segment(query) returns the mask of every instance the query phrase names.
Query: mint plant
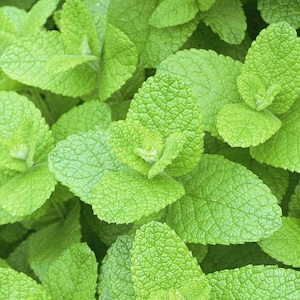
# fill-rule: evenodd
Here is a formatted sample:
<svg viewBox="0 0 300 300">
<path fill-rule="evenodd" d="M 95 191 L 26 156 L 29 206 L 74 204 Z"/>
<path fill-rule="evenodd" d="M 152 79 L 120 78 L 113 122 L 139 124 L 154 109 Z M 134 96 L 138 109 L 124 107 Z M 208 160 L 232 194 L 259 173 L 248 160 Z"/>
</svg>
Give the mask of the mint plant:
<svg viewBox="0 0 300 300">
<path fill-rule="evenodd" d="M 27 0 L 23 1 L 1 1 L 0 9 L 0 299 L 287 299 L 300 299 L 300 220 L 299 84 L 300 80 L 299 8 L 298 1 L 233 0 L 181 0 L 177 2 L 166 0 Z"/>
</svg>

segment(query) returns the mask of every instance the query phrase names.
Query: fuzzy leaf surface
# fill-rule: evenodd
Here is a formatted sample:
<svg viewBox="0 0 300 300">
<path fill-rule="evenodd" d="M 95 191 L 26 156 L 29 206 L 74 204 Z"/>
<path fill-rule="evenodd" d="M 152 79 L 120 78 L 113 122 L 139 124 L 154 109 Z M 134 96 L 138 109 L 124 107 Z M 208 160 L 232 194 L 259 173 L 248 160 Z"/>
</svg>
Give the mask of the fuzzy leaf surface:
<svg viewBox="0 0 300 300">
<path fill-rule="evenodd" d="M 260 240 L 259 244 L 262 250 L 278 261 L 282 262 L 295 268 L 300 268 L 300 251 L 299 247 L 300 239 L 300 220 L 296 218 L 288 217 L 282 217 L 282 227 L 280 228 L 269 237 L 265 239 Z"/>
<path fill-rule="evenodd" d="M 290 269 L 279 268 L 276 266 L 262 266 L 264 265 L 255 266 L 249 265 L 238 269 L 226 270 L 213 273 L 207 275 L 207 278 L 212 287 L 211 294 L 211 299 L 241 299 L 241 294 L 243 299 L 253 299 L 257 300 L 264 299 L 299 299 L 300 295 L 300 272 Z"/>
<path fill-rule="evenodd" d="M 267 110 L 257 111 L 242 103 L 237 104 L 230 104 L 224 105 L 218 114 L 217 125 L 219 132 L 226 142 L 232 147 L 244 147 L 256 146 L 263 143 L 278 131 L 282 124 L 280 120 Z"/>
<path fill-rule="evenodd" d="M 20 273 L 10 268 L 6 268 L 0 267 L 0 299 L 3 300 L 28 299 L 34 299 L 49 300 L 51 299 L 43 287 L 34 280 L 25 274 L 20 272 Z"/>
<path fill-rule="evenodd" d="M 300 128 L 300 105 L 299 101 L 296 101 L 293 107 L 286 113 L 280 117 L 282 124 L 281 128 L 268 140 L 264 143 L 250 149 L 250 153 L 253 158 L 262 163 L 265 163 L 277 167 L 285 169 L 292 171 L 300 172 L 300 158 L 299 154 Z"/>
<path fill-rule="evenodd" d="M 67 96 L 75 97 L 83 95 L 88 93 L 95 88 L 96 72 L 87 64 L 81 64 L 72 69 L 57 73 L 49 73 L 47 69 L 47 64 L 52 57 L 66 54 L 66 50 L 60 33 L 53 31 L 45 31 L 33 36 L 26 37 L 15 40 L 4 52 L 0 59 L 0 65 L 3 71 L 11 78 L 25 84 L 47 90 Z"/>
<path fill-rule="evenodd" d="M 174 74 L 186 82 L 200 105 L 203 116 L 204 129 L 215 136 L 219 136 L 218 131 L 216 126 L 217 114 L 221 107 L 228 103 L 235 103 L 241 101 L 236 84 L 236 80 L 241 71 L 242 64 L 239 62 L 210 50 L 196 49 L 179 51 L 175 54 L 170 56 L 159 65 L 157 69 L 157 74 Z"/>
<path fill-rule="evenodd" d="M 296 29 L 300 27 L 300 4 L 299 0 L 286 1 L 274 0 L 258 0 L 257 7 L 264 21 L 270 24 L 282 21 L 286 21 L 287 22 Z"/>
<path fill-rule="evenodd" d="M 131 257 L 132 265 L 132 278 L 137 296 L 141 299 L 148 299 L 151 294 L 161 290 L 169 291 L 173 289 L 179 290 L 188 286 L 194 288 L 194 294 L 199 299 L 209 299 L 210 288 L 205 277 L 196 260 L 186 246 L 170 227 L 165 224 L 157 222 L 151 222 L 144 225 L 137 231 L 133 245 Z M 197 285 L 192 284 L 196 281 Z"/>
<path fill-rule="evenodd" d="M 133 238 L 125 235 L 118 237 L 115 243 L 114 242 L 108 250 L 106 255 L 102 263 L 99 279 L 98 291 L 99 295 L 99 300 L 114 299 L 123 300 L 136 300 L 136 295 L 131 277 L 131 251 L 133 243 Z"/>
<path fill-rule="evenodd" d="M 166 172 L 174 176 L 178 176 L 187 173 L 192 170 L 200 159 L 203 149 L 203 129 L 201 109 L 186 83 L 176 77 L 168 75 L 159 75 L 150 78 L 144 83 L 132 101 L 126 119 L 139 122 L 144 126 L 151 130 L 156 131 L 162 136 L 164 142 L 172 133 L 180 131 L 184 134 L 186 141 L 181 152 L 166 169 Z"/>
<path fill-rule="evenodd" d="M 202 14 L 202 20 L 206 25 L 211 27 L 214 32 L 218 34 L 221 39 L 230 44 L 240 44 L 243 40 L 245 36 L 245 32 L 247 27 L 246 18 L 243 10 L 241 0 L 234 0 L 229 2 L 225 0 L 217 0 L 214 4 L 210 9 Z"/>
<path fill-rule="evenodd" d="M 107 24 L 106 38 L 104 44 L 104 53 L 101 60 L 100 64 L 99 87 L 99 96 L 100 100 L 104 101 L 108 99 L 113 93 L 123 86 L 128 79 L 132 76 L 136 68 L 138 61 L 138 56 L 136 48 L 133 42 L 119 29 L 109 24 Z"/>
<path fill-rule="evenodd" d="M 43 280 L 42 284 L 45 289 L 52 298 L 53 299 L 93 299 L 96 291 L 97 269 L 97 263 L 95 255 L 85 243 L 76 243 L 63 252 L 50 266 Z"/>
<path fill-rule="evenodd" d="M 281 210 L 277 203 L 277 199 L 273 195 L 268 187 L 254 174 L 243 166 L 229 161 L 221 156 L 217 155 L 208 155 L 204 154 L 198 166 L 189 174 L 180 179 L 186 190 L 185 196 L 171 206 L 168 213 L 167 222 L 184 241 L 189 242 L 207 244 L 235 244 L 256 241 L 264 237 L 268 237 L 281 226 Z"/>
<path fill-rule="evenodd" d="M 146 216 L 158 211 L 163 208 L 172 203 L 184 195 L 184 190 L 183 186 L 172 178 L 166 175 L 158 175 L 151 179 L 149 179 L 141 174 L 136 172 L 126 172 L 111 172 L 103 176 L 99 184 L 94 190 L 92 202 L 91 202 L 94 212 L 98 217 L 100 219 L 110 223 L 129 223 L 140 219 L 142 216 Z"/>
<path fill-rule="evenodd" d="M 91 131 L 80 133 L 76 135 L 71 135 L 65 140 L 59 142 L 49 155 L 49 167 L 59 181 L 68 187 L 85 202 L 89 203 L 92 195 L 92 192 L 102 177 L 110 171 L 118 170 L 122 165 L 117 159 L 112 151 L 107 138 L 106 132 L 99 130 L 97 131 Z"/>
<path fill-rule="evenodd" d="M 256 39 L 248 50 L 242 72 L 237 81 L 239 92 L 247 104 L 254 109 L 259 109 L 259 106 L 267 100 L 268 109 L 275 114 L 283 114 L 291 107 L 298 95 L 300 78 L 299 70 L 300 66 L 300 40 L 297 36 L 295 29 L 285 22 L 272 24 L 260 32 Z"/>
</svg>

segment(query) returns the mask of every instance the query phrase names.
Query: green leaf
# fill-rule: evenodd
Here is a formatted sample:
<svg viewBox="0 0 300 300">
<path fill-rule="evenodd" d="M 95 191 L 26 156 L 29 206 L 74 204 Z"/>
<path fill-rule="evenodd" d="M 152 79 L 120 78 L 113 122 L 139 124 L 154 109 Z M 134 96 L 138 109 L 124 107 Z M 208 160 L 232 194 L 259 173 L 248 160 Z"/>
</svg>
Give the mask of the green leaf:
<svg viewBox="0 0 300 300">
<path fill-rule="evenodd" d="M 33 35 L 41 31 L 47 20 L 52 14 L 56 8 L 59 2 L 59 0 L 41 0 L 35 3 L 27 14 L 23 25 L 21 31 L 21 36 L 28 36 Z"/>
<path fill-rule="evenodd" d="M 300 111 L 300 105 L 299 101 L 296 101 L 293 107 L 286 113 L 280 117 L 282 124 L 281 128 L 267 141 L 261 145 L 251 148 L 250 151 L 251 156 L 259 162 L 269 164 L 275 167 L 278 167 L 292 171 L 300 172 L 300 158 L 299 154 L 300 128 L 300 121 L 299 117 Z"/>
<path fill-rule="evenodd" d="M 197 102 L 191 92 L 188 85 L 180 79 L 169 75 L 157 75 L 148 79 L 142 86 L 131 102 L 130 108 L 128 112 L 126 120 L 134 121 L 138 121 L 144 126 L 151 130 L 157 131 L 162 137 L 164 142 L 172 133 L 180 131 L 184 134 L 186 141 L 181 152 L 179 154 L 166 169 L 165 171 L 173 176 L 178 176 L 190 172 L 196 165 L 200 159 L 203 148 L 203 130 L 201 110 Z"/>
<path fill-rule="evenodd" d="M 181 239 L 165 224 L 157 222 L 151 222 L 141 227 L 137 232 L 133 245 L 131 257 L 132 265 L 132 277 L 137 297 L 143 299 L 148 299 L 151 294 L 164 290 L 169 291 L 173 289 L 180 290 L 193 287 L 194 299 L 209 299 L 210 288 L 197 262 Z"/>
<path fill-rule="evenodd" d="M 280 22 L 269 26 L 260 32 L 255 41 L 251 46 L 246 56 L 242 72 L 237 81 L 239 92 L 247 104 L 254 109 L 260 109 L 260 106 L 265 103 L 270 111 L 276 114 L 283 114 L 291 107 L 298 95 L 300 76 L 298 72 L 300 65 L 300 41 L 295 30 L 288 23 Z"/>
<path fill-rule="evenodd" d="M 20 273 L 10 268 L 0 268 L 0 299 L 3 300 L 28 299 L 34 299 L 49 300 L 50 296 L 46 292 L 43 287 L 34 280 L 28 276 L 22 273 Z"/>
<path fill-rule="evenodd" d="M 67 215 L 63 220 L 45 227 L 38 231 L 31 234 L 28 239 L 28 246 L 29 262 L 31 267 L 40 280 L 43 281 L 50 265 L 61 255 L 63 251 L 71 247 L 75 243 L 80 242 L 81 236 L 79 219 L 80 211 L 80 207 L 78 202 L 71 202 L 71 206 Z"/>
<path fill-rule="evenodd" d="M 300 220 L 300 184 L 298 183 L 296 187 L 289 203 L 289 205 L 288 216 L 291 217 L 299 218 Z"/>
<path fill-rule="evenodd" d="M 145 2 L 144 0 L 129 0 L 125 2 L 122 0 L 111 0 L 108 12 L 108 22 L 125 33 L 128 37 L 135 45 L 140 56 L 141 62 L 147 68 L 155 67 L 169 55 L 173 53 L 180 48 L 195 29 L 197 25 L 197 20 L 193 20 L 185 24 L 177 26 L 162 28 L 160 29 L 150 25 L 149 21 L 160 1 L 156 0 L 150 0 Z"/>
<path fill-rule="evenodd" d="M 47 67 L 48 62 L 53 57 L 67 54 L 62 39 L 61 34 L 55 31 L 38 32 L 38 35 L 21 38 L 13 42 L 5 51 L 0 60 L 0 65 L 3 71 L 11 78 L 19 81 L 27 85 L 33 86 L 67 96 L 75 97 L 83 95 L 88 93 L 94 89 L 96 77 L 96 73 L 90 65 L 84 64 L 79 65 L 74 68 L 58 73 L 48 72 Z"/>
<path fill-rule="evenodd" d="M 133 74 L 136 68 L 138 61 L 138 56 L 135 45 L 133 43 L 121 30 L 107 23 L 107 27 L 106 38 L 104 44 L 103 56 L 100 63 L 99 86 L 99 96 L 100 100 L 105 101 L 127 81 Z"/>
<path fill-rule="evenodd" d="M 198 102 L 201 108 L 205 130 L 210 132 L 213 136 L 219 136 L 218 131 L 216 126 L 217 114 L 221 107 L 228 103 L 241 102 L 240 97 L 236 85 L 236 78 L 240 73 L 242 64 L 241 63 L 223 55 L 219 55 L 215 52 L 210 50 L 208 51 L 201 49 L 191 49 L 189 50 L 179 51 L 174 55 L 170 56 L 157 67 L 157 74 L 174 74 L 188 83 L 190 88 Z"/>
<path fill-rule="evenodd" d="M 172 178 L 166 175 L 158 175 L 151 179 L 144 177 L 141 173 L 127 171 L 129 172 L 111 172 L 106 175 L 104 175 L 99 184 L 94 191 L 93 198 L 91 202 L 94 213 L 102 220 L 112 223 L 129 223 L 139 219 L 143 216 L 146 216 L 158 211 L 163 208 L 172 203 L 184 195 L 184 190 L 183 186 Z"/>
<path fill-rule="evenodd" d="M 279 268 L 276 266 L 262 266 L 264 265 L 256 266 L 249 265 L 238 269 L 226 270 L 209 274 L 206 276 L 212 288 L 211 293 L 211 299 L 241 299 L 241 294 L 243 299 L 251 299 L 255 300 L 268 299 L 284 299 L 295 300 L 300 298 L 300 272 L 290 269 Z"/>
<path fill-rule="evenodd" d="M 97 271 L 97 263 L 95 255 L 85 243 L 76 243 L 62 253 L 50 266 L 43 280 L 42 284 L 45 289 L 52 298 L 53 299 L 94 299 L 96 289 Z"/>
<path fill-rule="evenodd" d="M 40 164 L 25 172 L 16 175 L 0 187 L 0 206 L 8 213 L 12 216 L 17 218 L 26 216 L 31 214 L 43 205 L 50 196 L 53 191 L 56 184 L 56 181 L 53 174 L 49 170 L 48 166 L 45 162 L 44 164 Z"/>
<path fill-rule="evenodd" d="M 60 28 L 62 35 L 63 40 L 68 49 L 69 53 L 83 55 L 88 55 L 92 54 L 96 56 L 100 56 L 100 51 L 99 42 L 95 25 L 92 18 L 87 9 L 82 1 L 78 0 L 66 0 L 63 6 L 61 11 Z"/>
<path fill-rule="evenodd" d="M 115 299 L 134 300 L 136 299 L 136 296 L 131 276 L 131 255 L 130 257 L 133 242 L 133 238 L 125 235 L 123 236 L 119 236 L 114 244 L 109 248 L 105 257 L 102 262 L 101 270 L 99 278 L 98 292 L 99 296 L 99 300 Z"/>
<path fill-rule="evenodd" d="M 260 12 L 261 16 L 265 22 L 269 23 L 275 23 L 281 21 L 285 21 L 287 22 L 296 29 L 300 27 L 300 21 L 299 23 L 300 15 L 300 4 L 298 0 L 288 1 L 288 2 L 277 0 L 258 0 L 257 7 Z"/>
<path fill-rule="evenodd" d="M 282 217 L 282 227 L 280 228 L 269 237 L 265 239 L 260 240 L 259 244 L 262 250 L 278 261 L 282 262 L 295 268 L 300 268 L 300 251 L 299 247 L 300 239 L 300 220 L 296 218 L 288 217 Z"/>
<path fill-rule="evenodd" d="M 161 155 L 163 147 L 163 142 L 160 134 L 152 130 L 150 130 L 139 123 L 135 121 L 119 121 L 111 124 L 109 131 L 109 141 L 114 152 L 118 158 L 118 159 L 143 175 L 147 175 L 151 165 L 159 159 Z"/>
<path fill-rule="evenodd" d="M 211 27 L 213 31 L 217 33 L 221 39 L 230 44 L 240 44 L 245 37 L 245 32 L 247 27 L 246 18 L 240 0 L 233 0 L 229 2 L 226 0 L 217 0 L 213 6 L 207 11 L 201 14 L 203 20 L 206 25 Z"/>
<path fill-rule="evenodd" d="M 245 147 L 256 146 L 263 143 L 277 132 L 280 128 L 282 124 L 280 120 L 267 110 L 257 111 L 242 103 L 230 104 L 224 105 L 218 114 L 217 125 L 219 132 L 226 142 L 232 147 Z"/>
<path fill-rule="evenodd" d="M 203 11 L 205 11 L 211 8 L 216 1 L 217 0 L 197 0 L 198 5 L 200 10 Z"/>
<path fill-rule="evenodd" d="M 243 166 L 229 161 L 221 156 L 217 155 L 208 155 L 203 155 L 199 164 L 191 173 L 185 176 L 180 180 L 183 184 L 186 190 L 185 196 L 170 207 L 167 218 L 167 222 L 177 233 L 184 241 L 189 242 L 207 244 L 236 244 L 255 241 L 269 236 L 281 226 L 281 209 L 277 204 L 277 200 L 266 185 L 262 183 L 260 179 L 250 171 Z"/>
<path fill-rule="evenodd" d="M 65 139 L 70 135 L 95 129 L 99 129 L 105 131 L 109 126 L 111 122 L 111 111 L 109 106 L 97 100 L 93 100 L 78 106 L 76 106 L 60 117 L 51 128 L 54 138 L 56 142 Z"/>
<path fill-rule="evenodd" d="M 197 3 L 193 0 L 181 0 L 177 1 L 176 5 L 174 5 L 174 1 L 170 0 L 165 0 L 160 2 L 151 16 L 149 20 L 149 24 L 158 28 L 162 28 L 172 26 L 174 26 L 186 23 L 192 20 L 196 15 L 198 11 Z"/>
<path fill-rule="evenodd" d="M 112 151 L 107 139 L 106 132 L 100 130 L 96 131 L 91 131 L 80 133 L 76 135 L 70 135 L 66 140 L 60 141 L 49 155 L 49 167 L 59 181 L 71 189 L 70 190 L 81 198 L 85 202 L 90 203 L 93 191 L 102 177 L 109 172 L 118 170 L 123 166 L 117 159 Z"/>
</svg>

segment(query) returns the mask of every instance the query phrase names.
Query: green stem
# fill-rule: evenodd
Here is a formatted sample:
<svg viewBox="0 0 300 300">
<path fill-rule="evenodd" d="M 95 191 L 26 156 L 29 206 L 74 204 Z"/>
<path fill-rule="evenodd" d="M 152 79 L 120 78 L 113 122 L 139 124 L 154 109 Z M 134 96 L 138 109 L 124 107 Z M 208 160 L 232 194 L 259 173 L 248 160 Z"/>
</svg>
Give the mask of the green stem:
<svg viewBox="0 0 300 300">
<path fill-rule="evenodd" d="M 36 89 L 30 89 L 30 91 L 33 97 L 33 100 L 37 108 L 40 109 L 40 110 L 48 125 L 52 125 L 55 121 L 48 108 L 45 102 L 37 91 Z"/>
</svg>

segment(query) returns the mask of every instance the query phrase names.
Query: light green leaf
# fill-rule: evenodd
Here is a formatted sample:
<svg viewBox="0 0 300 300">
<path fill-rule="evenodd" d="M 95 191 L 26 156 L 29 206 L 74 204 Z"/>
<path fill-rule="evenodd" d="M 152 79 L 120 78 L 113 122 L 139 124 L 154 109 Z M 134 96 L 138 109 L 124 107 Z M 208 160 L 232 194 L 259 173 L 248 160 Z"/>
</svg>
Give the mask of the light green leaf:
<svg viewBox="0 0 300 300">
<path fill-rule="evenodd" d="M 205 244 L 236 244 L 255 241 L 269 236 L 281 226 L 281 209 L 277 204 L 277 200 L 266 185 L 262 183 L 260 179 L 250 171 L 243 166 L 229 161 L 221 156 L 217 155 L 208 155 L 203 155 L 199 164 L 191 173 L 184 176 L 181 180 L 186 190 L 185 196 L 170 207 L 167 218 L 167 222 L 177 233 L 184 241 Z"/>
<path fill-rule="evenodd" d="M 94 101 L 89 101 L 81 105 L 76 106 L 60 117 L 51 128 L 54 138 L 56 142 L 65 139 L 70 135 L 95 129 L 99 129 L 105 131 L 109 126 L 111 122 L 111 114 L 110 107 L 106 104 L 102 103 L 97 100 L 92 100 Z"/>
<path fill-rule="evenodd" d="M 107 30 L 104 45 L 103 55 L 101 59 L 100 65 L 99 84 L 99 96 L 100 100 L 104 101 L 107 99 L 125 83 L 133 74 L 136 68 L 138 61 L 138 57 L 135 45 L 133 43 L 121 30 L 107 23 Z"/>
<path fill-rule="evenodd" d="M 59 0 L 40 0 L 35 3 L 27 14 L 23 25 L 21 31 L 21 36 L 28 36 L 33 35 L 41 31 L 47 20 L 52 14 L 56 8 L 59 2 Z"/>
<path fill-rule="evenodd" d="M 156 212 L 177 200 L 184 195 L 184 190 L 183 186 L 172 178 L 166 175 L 158 175 L 151 180 L 137 172 L 129 172 L 111 172 L 106 175 L 104 175 L 99 184 L 94 191 L 93 198 L 91 202 L 94 213 L 102 220 L 112 223 L 129 223 Z"/>
<path fill-rule="evenodd" d="M 300 184 L 298 183 L 291 198 L 289 202 L 289 206 L 288 215 L 290 217 L 294 217 L 300 219 Z"/>
<path fill-rule="evenodd" d="M 54 189 L 56 182 L 54 175 L 50 172 L 46 163 L 36 166 L 23 173 L 18 174 L 13 177 L 6 183 L 0 187 L 0 206 L 8 213 L 12 216 L 17 218 L 26 216 L 31 214 L 43 205 L 50 196 Z"/>
<path fill-rule="evenodd" d="M 269 23 L 275 23 L 281 21 L 285 21 L 287 22 L 296 29 L 300 27 L 300 21 L 299 23 L 300 15 L 300 2 L 297 0 L 288 1 L 272 0 L 258 0 L 257 7 L 261 15 L 265 22 Z"/>
<path fill-rule="evenodd" d="M 192 20 L 196 15 L 198 11 L 197 3 L 193 0 L 180 0 L 175 3 L 171 0 L 165 0 L 160 2 L 151 16 L 149 20 L 149 24 L 158 28 L 162 28 L 172 26 L 174 26 L 186 23 Z"/>
<path fill-rule="evenodd" d="M 300 268 L 300 250 L 299 246 L 300 240 L 300 220 L 296 218 L 288 217 L 282 217 L 282 227 L 280 228 L 269 237 L 265 239 L 260 240 L 259 244 L 262 250 L 278 261 L 282 262 L 295 268 Z"/>
<path fill-rule="evenodd" d="M 244 147 L 256 146 L 263 143 L 277 132 L 282 125 L 281 121 L 270 112 L 266 110 L 258 111 L 254 110 L 247 105 L 242 103 L 230 104 L 224 105 L 218 114 L 217 125 L 220 134 L 231 147 Z"/>
<path fill-rule="evenodd" d="M 20 273 L 10 268 L 0 268 L 0 300 L 31 299 L 50 300 L 51 299 L 42 286 L 40 285 L 34 280 L 28 276 L 23 273 Z"/>
<path fill-rule="evenodd" d="M 90 65 L 84 64 L 79 65 L 72 69 L 57 73 L 51 73 L 47 71 L 47 64 L 50 59 L 55 56 L 65 55 L 66 51 L 60 33 L 53 31 L 45 31 L 33 36 L 21 38 L 12 43 L 5 51 L 0 60 L 0 65 L 2 69 L 8 76 L 25 84 L 37 87 L 67 96 L 75 97 L 83 95 L 88 93 L 94 89 L 96 77 L 96 73 Z"/>
<path fill-rule="evenodd" d="M 300 296 L 300 272 L 290 269 L 279 268 L 276 266 L 262 266 L 264 265 L 255 266 L 249 265 L 238 269 L 226 270 L 209 274 L 206 276 L 212 286 L 211 295 L 211 299 L 251 299 L 255 300 L 268 299 L 276 299 L 297 300 Z"/>
<path fill-rule="evenodd" d="M 190 91 L 189 87 L 186 83 L 179 79 L 170 75 L 157 75 L 148 79 L 142 86 L 132 101 L 127 116 L 126 120 L 137 121 L 149 129 L 156 131 L 161 134 L 164 142 L 172 133 L 180 131 L 184 134 L 186 141 L 181 152 L 179 154 L 166 169 L 165 171 L 173 176 L 178 176 L 189 172 L 193 169 L 200 159 L 203 148 L 203 128 L 201 111 L 199 105 Z"/>
<path fill-rule="evenodd" d="M 269 26 L 260 32 L 255 41 L 248 50 L 242 72 L 237 81 L 239 92 L 247 104 L 254 109 L 260 109 L 260 106 L 265 103 L 270 111 L 276 114 L 283 114 L 291 107 L 298 95 L 300 76 L 298 71 L 300 67 L 300 41 L 295 30 L 288 23 L 280 22 Z"/>
<path fill-rule="evenodd" d="M 198 5 L 200 10 L 203 11 L 205 11 L 211 8 L 216 1 L 217 0 L 197 0 Z"/>
<path fill-rule="evenodd" d="M 126 2 L 122 0 L 111 0 L 108 12 L 108 22 L 125 33 L 128 37 L 135 45 L 143 65 L 148 68 L 155 67 L 169 55 L 173 53 L 180 48 L 195 29 L 197 25 L 197 20 L 193 20 L 183 25 L 168 27 L 160 29 L 150 25 L 149 21 L 156 8 L 160 2 L 159 0 L 149 0 L 145 2 L 144 0 L 127 0 Z"/>
<path fill-rule="evenodd" d="M 250 148 L 250 153 L 253 158 L 262 163 L 270 164 L 272 166 L 290 170 L 300 172 L 300 160 L 299 151 L 300 131 L 300 102 L 296 101 L 293 107 L 286 113 L 280 117 L 282 124 L 281 128 L 275 133 L 276 134 L 263 144 L 256 147 Z"/>
<path fill-rule="evenodd" d="M 109 131 L 109 141 L 114 152 L 118 158 L 118 159 L 143 175 L 147 175 L 151 165 L 159 159 L 161 155 L 163 147 L 163 142 L 160 134 L 152 130 L 150 130 L 139 123 L 135 121 L 119 121 L 111 124 Z"/>
<path fill-rule="evenodd" d="M 209 299 L 210 288 L 197 262 L 181 239 L 165 224 L 157 222 L 151 222 L 141 227 L 137 232 L 133 245 L 131 257 L 132 265 L 132 277 L 136 293 L 139 299 L 147 299 L 152 294 L 163 290 L 168 291 L 176 289 L 179 292 L 184 289 L 193 287 L 194 299 Z"/>
<path fill-rule="evenodd" d="M 167 139 L 164 145 L 163 152 L 161 156 L 158 161 L 153 164 L 149 170 L 148 174 L 148 178 L 152 178 L 158 174 L 163 172 L 166 167 L 170 164 L 171 164 L 174 159 L 180 155 L 180 151 L 181 152 L 186 141 L 185 135 L 181 132 L 180 131 L 172 133 Z"/>
<path fill-rule="evenodd" d="M 60 29 L 62 33 L 62 38 L 68 49 L 69 53 L 83 55 L 88 55 L 92 54 L 96 56 L 100 56 L 100 50 L 98 37 L 95 25 L 92 18 L 84 4 L 81 0 L 66 0 L 62 8 L 60 18 Z"/>
<path fill-rule="evenodd" d="M 105 132 L 100 130 L 96 131 L 91 131 L 80 133 L 77 135 L 70 135 L 66 140 L 60 141 L 49 155 L 49 167 L 59 181 L 68 187 L 85 202 L 90 203 L 93 191 L 102 177 L 110 171 L 115 171 L 121 168 L 122 164 L 117 159 L 112 151 Z"/>
<path fill-rule="evenodd" d="M 101 270 L 99 278 L 98 292 L 99 296 L 99 300 L 106 300 L 110 299 L 123 300 L 135 300 L 136 296 L 132 281 L 131 274 L 131 258 L 130 256 L 133 242 L 133 238 L 125 235 L 123 236 L 119 236 L 114 244 L 109 248 L 105 257 L 102 262 Z"/>
<path fill-rule="evenodd" d="M 40 280 L 43 281 L 50 265 L 61 255 L 63 251 L 71 247 L 75 243 L 79 243 L 81 238 L 80 223 L 79 224 L 80 206 L 78 202 L 71 202 L 67 216 L 59 222 L 49 225 L 38 231 L 31 234 L 28 239 L 28 246 L 29 262 L 31 267 Z"/>
<path fill-rule="evenodd" d="M 242 64 L 228 57 L 220 55 L 213 51 L 191 49 L 177 52 L 176 54 L 170 56 L 157 67 L 157 74 L 174 74 L 188 83 L 190 88 L 198 102 L 201 108 L 205 130 L 210 132 L 213 136 L 219 136 L 218 131 L 216 126 L 217 114 L 221 107 L 228 103 L 235 103 L 241 101 L 236 84 L 236 78 L 240 73 Z"/>
<path fill-rule="evenodd" d="M 203 20 L 206 25 L 211 27 L 213 31 L 217 33 L 221 39 L 230 44 L 240 44 L 245 37 L 245 32 L 247 27 L 246 18 L 240 0 L 233 0 L 229 2 L 226 0 L 217 0 L 213 6 L 207 11 L 201 14 Z"/>
<path fill-rule="evenodd" d="M 62 253 L 50 266 L 43 280 L 42 284 L 45 289 L 52 298 L 53 299 L 71 299 L 75 300 L 86 299 L 94 299 L 96 289 L 97 271 L 97 263 L 95 255 L 85 243 L 76 243 Z"/>
</svg>

